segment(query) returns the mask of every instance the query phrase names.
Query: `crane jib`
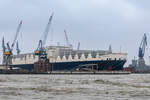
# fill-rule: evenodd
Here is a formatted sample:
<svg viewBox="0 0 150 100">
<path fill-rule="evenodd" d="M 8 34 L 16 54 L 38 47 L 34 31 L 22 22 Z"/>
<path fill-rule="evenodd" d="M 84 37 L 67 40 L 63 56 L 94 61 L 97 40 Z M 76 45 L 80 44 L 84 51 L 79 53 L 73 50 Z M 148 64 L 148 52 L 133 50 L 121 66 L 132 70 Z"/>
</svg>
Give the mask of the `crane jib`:
<svg viewBox="0 0 150 100">
<path fill-rule="evenodd" d="M 147 45 L 147 37 L 145 32 L 141 42 L 139 49 L 139 55 L 138 53 L 139 58 L 143 58 L 145 53 L 145 48 Z"/>
<path fill-rule="evenodd" d="M 21 26 L 22 24 L 22 20 L 21 20 L 17 28 L 17 29 L 14 40 L 11 46 L 11 50 L 13 50 L 15 44 L 20 31 Z"/>
<path fill-rule="evenodd" d="M 44 33 L 43 33 L 42 37 L 41 41 L 42 39 L 42 46 L 44 46 L 46 42 L 50 28 L 52 20 L 54 13 L 52 13 L 46 26 Z"/>
</svg>

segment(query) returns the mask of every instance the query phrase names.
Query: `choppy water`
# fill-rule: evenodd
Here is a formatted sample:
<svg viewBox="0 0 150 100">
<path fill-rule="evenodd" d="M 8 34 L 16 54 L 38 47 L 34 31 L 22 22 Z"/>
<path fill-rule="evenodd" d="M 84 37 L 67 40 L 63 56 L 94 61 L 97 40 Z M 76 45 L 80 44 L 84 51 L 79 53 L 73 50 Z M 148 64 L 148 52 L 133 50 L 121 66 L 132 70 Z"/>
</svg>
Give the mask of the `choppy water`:
<svg viewBox="0 0 150 100">
<path fill-rule="evenodd" d="M 150 74 L 143 74 L 139 75 L 0 75 L 0 100 L 136 100 L 150 100 Z"/>
</svg>

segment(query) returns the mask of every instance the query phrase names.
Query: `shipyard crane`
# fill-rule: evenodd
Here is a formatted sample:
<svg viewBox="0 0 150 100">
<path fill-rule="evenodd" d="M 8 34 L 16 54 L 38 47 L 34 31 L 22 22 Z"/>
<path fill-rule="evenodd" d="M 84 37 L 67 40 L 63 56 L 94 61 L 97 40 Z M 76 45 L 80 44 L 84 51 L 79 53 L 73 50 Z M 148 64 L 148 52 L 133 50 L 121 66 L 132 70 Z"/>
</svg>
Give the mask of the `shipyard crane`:
<svg viewBox="0 0 150 100">
<path fill-rule="evenodd" d="M 5 41 L 4 40 L 4 36 L 2 40 L 2 44 L 3 54 L 6 50 Z"/>
<path fill-rule="evenodd" d="M 21 51 L 19 48 L 18 40 L 16 43 L 16 47 L 17 55 L 19 55 Z"/>
<path fill-rule="evenodd" d="M 44 32 L 42 36 L 42 39 L 39 40 L 38 46 L 36 50 L 35 49 L 34 54 L 39 56 L 39 60 L 46 60 L 47 58 L 47 54 L 45 48 L 44 50 L 44 46 L 46 42 L 50 28 L 52 20 L 54 13 L 52 13 L 49 19 L 48 24 L 47 24 Z"/>
<path fill-rule="evenodd" d="M 17 30 L 12 44 L 10 48 L 10 46 L 8 42 L 6 45 L 8 47 L 5 47 L 4 38 L 3 41 L 3 46 L 2 44 L 3 48 L 3 56 L 4 60 L 3 58 L 3 64 L 7 66 L 9 66 L 11 63 L 11 57 L 13 53 L 12 52 L 15 44 L 20 31 L 20 29 L 22 25 L 22 20 L 21 20 L 17 28 Z"/>
<path fill-rule="evenodd" d="M 77 50 L 81 49 L 80 48 L 80 42 L 78 42 Z"/>
<path fill-rule="evenodd" d="M 67 34 L 66 30 L 64 30 L 66 43 L 67 47 L 69 47 L 70 46 Z"/>
<path fill-rule="evenodd" d="M 64 30 L 66 43 L 67 47 L 73 48 L 72 47 L 72 46 L 69 42 L 69 41 L 66 30 Z"/>
<path fill-rule="evenodd" d="M 109 52 L 112 52 L 112 48 L 110 44 L 109 47 Z M 121 50 L 120 49 L 120 51 L 121 51 Z"/>
<path fill-rule="evenodd" d="M 5 53 L 6 49 L 4 38 L 3 36 L 2 43 L 3 54 Z M 5 62 L 4 58 L 5 60 L 5 56 L 3 55 L 3 63 L 2 61 L 3 65 Z"/>
<path fill-rule="evenodd" d="M 147 37 L 145 32 L 141 42 L 139 49 L 138 57 L 141 58 L 143 58 L 145 53 L 145 49 L 147 45 Z"/>
</svg>

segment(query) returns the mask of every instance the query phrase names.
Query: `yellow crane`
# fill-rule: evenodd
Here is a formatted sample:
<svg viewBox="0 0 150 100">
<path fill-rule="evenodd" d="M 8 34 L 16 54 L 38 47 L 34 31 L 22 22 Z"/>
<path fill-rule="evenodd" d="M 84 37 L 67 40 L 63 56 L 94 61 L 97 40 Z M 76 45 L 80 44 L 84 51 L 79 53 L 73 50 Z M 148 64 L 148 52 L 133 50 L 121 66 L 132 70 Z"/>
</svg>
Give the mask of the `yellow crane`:
<svg viewBox="0 0 150 100">
<path fill-rule="evenodd" d="M 11 60 L 13 54 L 13 52 L 12 54 L 14 46 L 17 40 L 18 34 L 19 36 L 20 29 L 22 25 L 22 20 L 21 20 L 17 28 L 17 30 L 12 44 L 10 48 L 9 43 L 5 44 L 7 45 L 5 47 L 4 37 L 2 41 L 3 53 L 3 65 L 9 66 L 11 63 L 12 58 Z"/>
</svg>

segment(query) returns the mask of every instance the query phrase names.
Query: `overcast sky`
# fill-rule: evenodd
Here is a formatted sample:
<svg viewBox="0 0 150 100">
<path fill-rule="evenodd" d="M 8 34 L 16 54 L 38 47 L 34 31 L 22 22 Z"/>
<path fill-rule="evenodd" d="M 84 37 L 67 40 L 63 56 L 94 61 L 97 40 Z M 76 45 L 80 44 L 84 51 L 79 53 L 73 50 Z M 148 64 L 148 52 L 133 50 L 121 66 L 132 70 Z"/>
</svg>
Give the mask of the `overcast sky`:
<svg viewBox="0 0 150 100">
<path fill-rule="evenodd" d="M 54 18 L 53 16 L 52 26 L 50 30 L 46 45 L 53 45 L 59 42 L 63 45 L 65 44 L 63 30 L 66 29 L 67 31 L 70 43 L 72 43 L 75 49 L 77 47 L 77 43 L 81 41 L 81 49 L 89 49 L 96 50 L 101 49 L 105 50 L 109 48 L 110 43 L 114 52 L 119 52 L 121 46 L 121 52 L 128 53 L 128 59 L 130 64 L 132 58 L 138 55 L 138 48 L 145 31 L 147 33 L 148 41 L 148 50 L 150 44 L 149 40 L 150 36 L 150 5 L 149 7 L 150 1 L 148 0 L 0 0 L 0 39 L 4 36 L 6 41 L 12 42 L 18 25 L 20 20 L 23 20 L 23 24 L 21 29 L 21 33 L 18 38 L 20 47 L 23 53 L 28 52 L 33 52 L 33 50 L 37 48 L 38 41 L 40 38 L 45 28 L 49 18 L 52 12 L 54 12 Z M 146 53 L 145 57 L 148 64 L 149 62 L 148 57 L 150 53 L 146 49 Z"/>
</svg>

